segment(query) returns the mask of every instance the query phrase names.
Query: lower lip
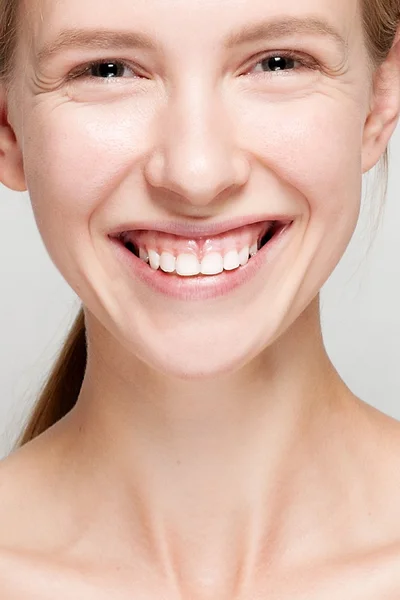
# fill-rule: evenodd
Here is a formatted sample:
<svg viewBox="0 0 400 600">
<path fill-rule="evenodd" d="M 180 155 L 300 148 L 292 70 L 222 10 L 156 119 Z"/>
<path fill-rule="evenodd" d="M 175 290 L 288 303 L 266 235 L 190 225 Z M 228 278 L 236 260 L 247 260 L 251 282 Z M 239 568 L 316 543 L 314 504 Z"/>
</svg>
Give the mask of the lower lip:
<svg viewBox="0 0 400 600">
<path fill-rule="evenodd" d="M 271 266 L 277 254 L 283 250 L 289 236 L 293 223 L 291 223 L 278 232 L 256 255 L 249 259 L 247 264 L 231 271 L 224 271 L 220 274 L 212 276 L 197 276 L 185 277 L 174 274 L 167 274 L 160 269 L 154 270 L 146 263 L 129 251 L 122 242 L 115 238 L 110 238 L 114 245 L 119 259 L 125 264 L 130 272 L 156 292 L 173 299 L 191 301 L 213 299 L 223 296 L 247 283 L 266 265 Z"/>
</svg>

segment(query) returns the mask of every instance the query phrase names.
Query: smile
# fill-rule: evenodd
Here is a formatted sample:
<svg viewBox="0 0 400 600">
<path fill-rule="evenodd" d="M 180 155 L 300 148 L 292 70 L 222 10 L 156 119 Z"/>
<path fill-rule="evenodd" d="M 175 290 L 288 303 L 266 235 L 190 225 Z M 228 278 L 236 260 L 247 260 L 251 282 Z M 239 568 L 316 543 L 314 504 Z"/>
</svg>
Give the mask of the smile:
<svg viewBox="0 0 400 600">
<path fill-rule="evenodd" d="M 129 251 L 155 271 L 160 270 L 165 273 L 177 275 L 181 277 L 208 276 L 218 275 L 225 271 L 232 271 L 242 267 L 287 226 L 289 222 L 275 221 L 267 221 L 246 226 L 211 237 L 203 237 L 190 239 L 155 231 L 133 231 L 120 233 L 119 239 Z"/>
<path fill-rule="evenodd" d="M 202 301 L 223 296 L 249 283 L 262 268 L 264 278 L 274 269 L 276 260 L 291 238 L 290 234 L 294 220 L 265 221 L 228 231 L 214 236 L 184 237 L 153 230 L 145 230 L 125 231 L 110 237 L 119 263 L 123 265 L 129 277 L 157 294 L 177 300 L 190 301 Z"/>
</svg>

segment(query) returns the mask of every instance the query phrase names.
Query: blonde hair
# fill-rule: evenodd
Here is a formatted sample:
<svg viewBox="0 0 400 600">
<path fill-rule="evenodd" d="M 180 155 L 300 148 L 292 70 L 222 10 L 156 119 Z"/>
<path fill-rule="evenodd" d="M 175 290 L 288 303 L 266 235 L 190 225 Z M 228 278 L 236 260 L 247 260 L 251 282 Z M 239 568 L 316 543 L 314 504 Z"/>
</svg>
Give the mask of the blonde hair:
<svg viewBox="0 0 400 600">
<path fill-rule="evenodd" d="M 83 309 L 81 309 L 70 331 L 55 363 L 23 430 L 15 447 L 20 447 L 41 434 L 66 415 L 76 404 L 82 384 L 86 368 L 87 354 L 85 322 Z M 400 7 L 399 0 L 361 0 L 366 44 L 372 63 L 376 69 L 385 60 L 393 45 L 400 18 Z M 8 88 L 12 81 L 17 35 L 19 0 L 0 0 L 0 81 Z M 388 164 L 388 150 L 382 158 L 384 174 L 387 182 Z"/>
</svg>

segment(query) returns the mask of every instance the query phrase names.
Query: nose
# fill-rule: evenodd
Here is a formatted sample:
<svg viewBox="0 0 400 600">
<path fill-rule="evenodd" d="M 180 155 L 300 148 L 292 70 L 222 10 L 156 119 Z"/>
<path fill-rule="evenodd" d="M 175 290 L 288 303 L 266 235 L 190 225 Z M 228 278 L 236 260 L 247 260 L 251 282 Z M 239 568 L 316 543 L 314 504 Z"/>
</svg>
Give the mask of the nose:
<svg viewBox="0 0 400 600">
<path fill-rule="evenodd" d="M 145 171 L 148 182 L 156 188 L 163 188 L 180 196 L 180 201 L 195 208 L 205 207 L 213 203 L 222 192 L 232 191 L 246 182 L 249 174 L 249 164 L 244 152 L 239 150 L 233 139 L 233 127 L 221 102 L 217 101 L 210 91 L 200 90 L 193 85 L 187 87 L 183 98 L 168 105 L 159 117 L 155 148 L 148 158 Z"/>
</svg>

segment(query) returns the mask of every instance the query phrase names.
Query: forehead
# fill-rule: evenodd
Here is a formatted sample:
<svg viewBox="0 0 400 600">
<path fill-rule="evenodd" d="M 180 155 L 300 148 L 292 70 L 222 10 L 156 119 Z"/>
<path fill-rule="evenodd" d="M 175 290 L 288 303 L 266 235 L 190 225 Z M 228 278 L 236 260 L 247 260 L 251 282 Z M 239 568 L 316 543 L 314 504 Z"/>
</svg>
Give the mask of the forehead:
<svg viewBox="0 0 400 600">
<path fill-rule="evenodd" d="M 308 19 L 325 23 L 340 34 L 349 43 L 362 28 L 360 0 L 23 0 L 24 22 L 28 28 L 35 46 L 45 44 L 62 30 L 74 28 L 85 29 L 133 30 L 146 32 L 162 48 L 175 47 L 188 49 L 195 46 L 205 49 L 209 46 L 216 47 L 232 33 L 238 31 L 247 25 L 251 26 L 262 22 L 297 19 Z"/>
</svg>

